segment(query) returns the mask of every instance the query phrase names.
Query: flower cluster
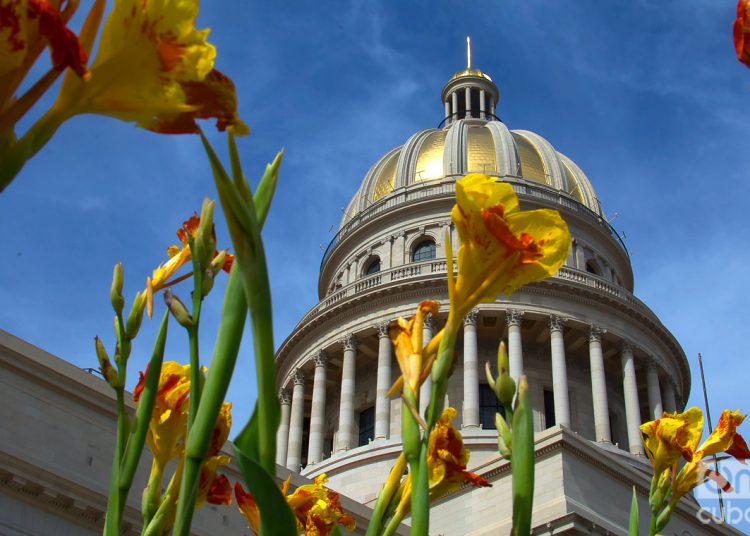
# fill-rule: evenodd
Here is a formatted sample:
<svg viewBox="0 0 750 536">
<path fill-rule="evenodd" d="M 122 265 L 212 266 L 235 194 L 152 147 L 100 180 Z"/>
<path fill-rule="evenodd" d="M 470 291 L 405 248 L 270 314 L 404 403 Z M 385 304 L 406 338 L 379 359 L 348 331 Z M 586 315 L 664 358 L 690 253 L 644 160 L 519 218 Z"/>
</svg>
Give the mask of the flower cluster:
<svg viewBox="0 0 750 536">
<path fill-rule="evenodd" d="M 162 364 L 153 412 L 149 424 L 146 440 L 154 459 L 149 484 L 152 493 L 157 494 L 167 464 L 176 458 L 181 466 L 185 453 L 185 441 L 186 437 L 190 388 L 190 365 L 184 365 L 168 360 Z M 226 476 L 217 474 L 218 468 L 231 462 L 229 456 L 222 454 L 221 450 L 227 440 L 231 424 L 231 404 L 224 401 L 212 433 L 209 449 L 202 465 L 196 503 L 196 507 L 200 507 L 206 502 L 213 504 L 231 504 L 231 488 Z M 139 381 L 133 392 L 134 403 L 138 406 L 144 387 L 146 374 L 141 371 Z M 175 472 L 178 482 L 180 469 Z M 158 497 L 153 498 L 158 502 Z"/>
<path fill-rule="evenodd" d="M 650 502 L 652 509 L 652 515 L 656 518 L 655 529 L 660 532 L 668 521 L 674 506 L 680 498 L 697 486 L 711 479 L 725 491 L 732 491 L 731 484 L 715 470 L 709 468 L 706 462 L 708 458 L 720 453 L 726 453 L 743 462 L 750 457 L 750 452 L 743 438 L 736 430 L 745 418 L 738 410 L 734 411 L 724 410 L 716 427 L 704 442 L 700 444 L 703 425 L 703 415 L 700 409 L 693 407 L 682 413 L 664 413 L 662 418 L 643 424 L 641 428 L 643 443 L 654 470 L 654 476 L 650 493 Z M 678 472 L 678 462 L 681 458 L 687 461 Z"/>
<path fill-rule="evenodd" d="M 452 422 L 456 415 L 456 409 L 449 407 L 444 410 L 437 423 L 430 434 L 427 453 L 427 467 L 430 499 L 436 499 L 467 484 L 477 487 L 487 487 L 492 486 L 486 479 L 466 469 L 470 455 L 470 451 L 464 447 L 462 435 L 453 427 Z M 409 513 L 411 505 L 411 473 L 408 473 L 402 484 L 402 491 L 397 509 L 398 516 L 403 517 Z"/>
<path fill-rule="evenodd" d="M 282 485 L 281 490 L 297 521 L 298 530 L 307 536 L 325 536 L 330 535 L 336 525 L 340 525 L 350 532 L 355 529 L 356 523 L 353 517 L 345 512 L 341 506 L 338 494 L 323 485 L 328 481 L 324 473 L 314 479 L 313 483 L 300 486 L 292 493 L 288 494 L 291 475 Z M 246 492 L 240 483 L 236 482 L 234 486 L 235 496 L 238 507 L 245 516 L 251 528 L 256 534 L 260 534 L 260 513 L 254 499 L 250 493 Z"/>
<path fill-rule="evenodd" d="M 211 235 L 207 240 L 213 249 L 211 265 L 210 266 L 212 276 L 222 270 L 229 273 L 235 257 L 226 251 L 216 251 L 215 246 L 215 231 L 212 223 L 209 230 L 201 231 L 201 218 L 195 213 L 186 220 L 176 232 L 180 245 L 171 245 L 166 249 L 169 260 L 158 266 L 146 280 L 146 304 L 148 315 L 152 317 L 153 307 L 153 298 L 155 293 L 176 283 L 190 276 L 193 272 L 175 279 L 171 279 L 182 266 L 191 261 L 193 254 L 194 244 L 199 238 L 201 232 L 205 232 Z M 208 210 L 212 210 L 212 205 Z"/>
</svg>

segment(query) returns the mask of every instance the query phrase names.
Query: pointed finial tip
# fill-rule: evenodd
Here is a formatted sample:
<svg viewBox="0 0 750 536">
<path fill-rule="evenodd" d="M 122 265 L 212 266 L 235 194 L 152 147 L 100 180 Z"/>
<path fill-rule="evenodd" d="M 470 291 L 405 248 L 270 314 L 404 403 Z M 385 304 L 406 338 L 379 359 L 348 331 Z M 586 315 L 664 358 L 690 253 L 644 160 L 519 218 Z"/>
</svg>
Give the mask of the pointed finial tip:
<svg viewBox="0 0 750 536">
<path fill-rule="evenodd" d="M 467 47 L 467 70 L 471 70 L 471 47 L 470 36 L 467 35 L 466 39 Z"/>
</svg>

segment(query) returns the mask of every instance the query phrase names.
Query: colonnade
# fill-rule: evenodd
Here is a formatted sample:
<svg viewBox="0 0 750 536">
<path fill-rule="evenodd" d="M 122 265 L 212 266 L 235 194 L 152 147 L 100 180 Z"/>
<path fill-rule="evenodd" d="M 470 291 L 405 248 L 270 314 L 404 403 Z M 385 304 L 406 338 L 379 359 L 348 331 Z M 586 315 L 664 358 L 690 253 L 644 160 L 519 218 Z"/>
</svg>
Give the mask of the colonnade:
<svg viewBox="0 0 750 536">
<path fill-rule="evenodd" d="M 291 377 L 293 388 L 290 396 L 288 388 L 282 389 L 279 395 L 281 406 L 281 422 L 277 438 L 277 462 L 297 472 L 301 466 L 304 429 L 305 380 L 302 370 L 296 369 Z M 347 335 L 341 346 L 341 369 L 338 429 L 332 454 L 357 447 L 355 393 L 358 339 L 353 335 Z M 477 323 L 480 313 L 475 308 L 464 318 L 463 335 L 463 383 L 462 428 L 480 428 L 480 368 L 478 350 Z M 612 436 L 602 337 L 607 331 L 596 324 L 587 328 L 595 438 L 597 442 L 612 443 Z M 570 401 L 563 332 L 566 319 L 558 315 L 550 315 L 548 322 L 555 424 L 571 427 Z M 387 439 L 390 431 L 391 406 L 386 394 L 392 383 L 393 349 L 388 335 L 387 322 L 375 326 L 378 339 L 374 436 L 375 441 Z M 322 350 L 313 355 L 313 388 L 309 427 L 307 464 L 322 462 L 326 415 L 326 388 L 329 354 Z M 629 449 L 635 455 L 644 455 L 640 438 L 641 410 L 633 345 L 624 339 L 619 347 L 623 394 Z M 664 410 L 672 412 L 677 410 L 674 382 L 663 374 L 661 379 L 656 361 L 649 357 L 645 368 L 649 411 L 648 418 L 659 418 Z M 524 311 L 512 309 L 505 313 L 510 375 L 517 380 L 524 371 L 521 328 Z M 420 393 L 420 412 L 424 412 L 431 388 L 429 377 Z M 428 315 L 423 328 L 425 344 L 431 339 L 433 328 L 431 319 Z"/>
</svg>

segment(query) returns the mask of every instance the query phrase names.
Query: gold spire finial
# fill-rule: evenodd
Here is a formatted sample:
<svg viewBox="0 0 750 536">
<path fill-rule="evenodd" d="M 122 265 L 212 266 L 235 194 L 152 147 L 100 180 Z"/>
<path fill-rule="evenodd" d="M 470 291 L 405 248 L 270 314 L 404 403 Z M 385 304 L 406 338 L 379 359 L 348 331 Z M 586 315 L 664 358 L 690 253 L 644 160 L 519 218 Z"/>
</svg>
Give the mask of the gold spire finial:
<svg viewBox="0 0 750 536">
<path fill-rule="evenodd" d="M 471 70 L 471 48 L 470 37 L 468 36 L 466 37 L 467 49 L 467 70 Z"/>
</svg>

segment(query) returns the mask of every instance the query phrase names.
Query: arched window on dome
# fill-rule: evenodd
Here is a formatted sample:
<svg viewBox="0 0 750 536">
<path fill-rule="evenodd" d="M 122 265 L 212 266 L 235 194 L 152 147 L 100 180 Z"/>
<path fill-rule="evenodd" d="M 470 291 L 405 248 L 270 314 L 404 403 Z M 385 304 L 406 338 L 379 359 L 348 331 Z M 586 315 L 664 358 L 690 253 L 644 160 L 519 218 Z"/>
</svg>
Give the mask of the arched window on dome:
<svg viewBox="0 0 750 536">
<path fill-rule="evenodd" d="M 426 239 L 417 243 L 412 252 L 412 262 L 418 262 L 436 259 L 436 245 L 433 239 Z"/>
<path fill-rule="evenodd" d="M 364 276 L 371 275 L 377 273 L 381 271 L 381 263 L 379 257 L 375 257 L 370 260 L 365 269 L 363 274 Z"/>
<path fill-rule="evenodd" d="M 598 276 L 602 276 L 602 271 L 598 263 L 594 259 L 590 259 L 586 261 L 586 271 L 593 274 Z"/>
</svg>

